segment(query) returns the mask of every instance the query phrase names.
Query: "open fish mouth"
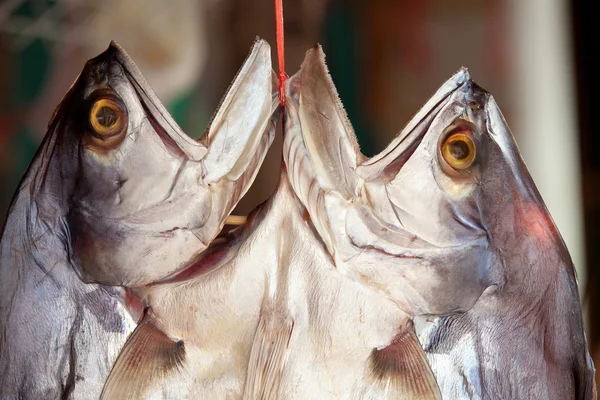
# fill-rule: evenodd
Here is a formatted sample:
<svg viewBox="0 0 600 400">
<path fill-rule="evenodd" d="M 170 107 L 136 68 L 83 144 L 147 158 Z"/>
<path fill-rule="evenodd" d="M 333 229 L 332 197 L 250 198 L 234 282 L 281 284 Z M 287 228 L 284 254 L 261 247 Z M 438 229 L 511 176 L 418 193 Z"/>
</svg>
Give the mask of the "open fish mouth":
<svg viewBox="0 0 600 400">
<path fill-rule="evenodd" d="M 208 149 L 203 145 L 210 140 L 211 127 L 219 113 L 222 113 L 232 106 L 232 98 L 238 90 L 244 77 L 252 73 L 259 58 L 270 57 L 270 49 L 267 43 L 257 37 L 248 55 L 223 96 L 204 134 L 197 141 L 184 133 L 160 101 L 131 58 L 119 44 L 113 41 L 105 54 L 113 57 L 121 66 L 123 70 L 134 86 L 137 94 L 147 112 L 151 118 L 151 124 L 159 134 L 163 133 L 173 140 L 180 150 L 193 161 L 198 161 L 207 155 Z M 272 97 L 276 99 L 276 91 Z"/>
<path fill-rule="evenodd" d="M 206 155 L 207 150 L 199 141 L 195 141 L 183 132 L 166 109 L 162 104 L 141 73 L 131 58 L 119 44 L 112 41 L 107 52 L 98 57 L 111 57 L 118 62 L 134 87 L 138 97 L 151 118 L 152 125 L 160 135 L 162 133 L 166 134 L 177 146 L 184 153 L 192 160 L 198 161 Z M 97 58 L 91 61 L 95 61 L 99 58 Z"/>
<path fill-rule="evenodd" d="M 396 170 L 409 159 L 421 142 L 435 118 L 446 104 L 446 100 L 452 96 L 456 91 L 472 82 L 469 74 L 467 68 L 461 68 L 458 72 L 447 81 L 444 84 L 427 102 L 410 121 L 389 146 L 388 144 L 387 150 L 367 160 L 357 167 L 357 172 L 364 180 L 368 180 L 376 176 L 386 175 L 384 172 Z M 391 179 L 394 176 L 389 174 Z"/>
</svg>

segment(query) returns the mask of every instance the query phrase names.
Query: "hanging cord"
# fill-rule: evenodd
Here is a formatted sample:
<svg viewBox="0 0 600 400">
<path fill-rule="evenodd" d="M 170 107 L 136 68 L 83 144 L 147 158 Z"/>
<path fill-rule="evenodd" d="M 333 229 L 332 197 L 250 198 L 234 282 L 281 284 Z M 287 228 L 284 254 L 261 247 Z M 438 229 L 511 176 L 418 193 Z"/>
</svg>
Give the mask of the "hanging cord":
<svg viewBox="0 0 600 400">
<path fill-rule="evenodd" d="M 276 36 L 278 57 L 279 77 L 279 91 L 280 103 L 282 107 L 285 106 L 285 83 L 287 76 L 285 72 L 284 57 L 284 31 L 283 8 L 283 0 L 275 0 L 275 7 L 276 29 Z"/>
<path fill-rule="evenodd" d="M 283 9 L 282 0 L 275 0 L 276 33 L 277 49 L 278 54 L 279 80 L 279 92 L 280 104 L 283 108 L 285 105 L 285 83 L 287 76 L 285 72 L 284 57 L 284 42 Z M 243 216 L 231 215 L 225 219 L 225 225 L 236 226 L 246 224 L 247 217 Z"/>
<path fill-rule="evenodd" d="M 279 80 L 279 92 L 280 104 L 283 108 L 285 105 L 285 83 L 287 76 L 285 72 L 284 57 L 284 42 L 283 9 L 282 0 L 275 0 L 276 33 L 277 49 L 278 54 Z M 237 226 L 242 225 L 246 222 L 247 217 L 243 216 L 231 215 L 225 219 L 225 225 Z"/>
</svg>

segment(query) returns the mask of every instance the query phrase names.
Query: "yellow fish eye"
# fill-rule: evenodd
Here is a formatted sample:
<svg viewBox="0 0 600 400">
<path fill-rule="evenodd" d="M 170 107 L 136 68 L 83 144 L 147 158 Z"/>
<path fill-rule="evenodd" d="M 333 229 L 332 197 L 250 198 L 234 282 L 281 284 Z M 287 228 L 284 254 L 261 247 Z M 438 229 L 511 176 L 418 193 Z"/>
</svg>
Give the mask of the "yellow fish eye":
<svg viewBox="0 0 600 400">
<path fill-rule="evenodd" d="M 447 137 L 444 141 L 441 148 L 442 155 L 445 161 L 453 168 L 457 170 L 462 170 L 470 167 L 473 163 L 476 157 L 476 149 L 475 142 L 469 134 L 464 132 L 458 132 Z"/>
<path fill-rule="evenodd" d="M 94 102 L 90 111 L 89 120 L 91 127 L 96 135 L 103 139 L 111 138 L 120 134 L 123 133 L 127 126 L 127 116 L 125 111 L 118 102 L 110 98 L 100 98 Z"/>
</svg>

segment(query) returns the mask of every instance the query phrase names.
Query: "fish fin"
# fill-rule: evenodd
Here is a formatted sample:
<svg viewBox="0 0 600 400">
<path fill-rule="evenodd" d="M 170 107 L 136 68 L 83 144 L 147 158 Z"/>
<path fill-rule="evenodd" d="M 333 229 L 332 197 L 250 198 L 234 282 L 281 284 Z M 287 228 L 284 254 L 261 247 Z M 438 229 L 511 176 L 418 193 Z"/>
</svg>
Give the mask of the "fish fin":
<svg viewBox="0 0 600 400">
<path fill-rule="evenodd" d="M 278 391 L 283 369 L 285 364 L 289 342 L 294 326 L 294 322 L 292 318 L 288 316 L 281 318 L 276 317 L 273 314 L 261 316 L 252 346 L 246 380 L 243 399 L 246 400 L 266 400 L 279 398 Z"/>
<path fill-rule="evenodd" d="M 145 389 L 175 371 L 180 370 L 185 360 L 185 348 L 182 341 L 174 341 L 156 327 L 152 321 L 145 317 L 129 338 L 117 359 L 106 382 L 101 395 L 101 400 L 120 399 L 139 399 L 144 398 Z"/>
<path fill-rule="evenodd" d="M 441 395 L 432 371 L 427 361 L 426 356 L 417 338 L 412 320 L 407 319 L 394 339 L 387 347 L 373 350 L 369 360 L 371 376 L 375 383 L 387 392 L 390 398 L 423 400 L 428 399 L 442 399 Z"/>
</svg>

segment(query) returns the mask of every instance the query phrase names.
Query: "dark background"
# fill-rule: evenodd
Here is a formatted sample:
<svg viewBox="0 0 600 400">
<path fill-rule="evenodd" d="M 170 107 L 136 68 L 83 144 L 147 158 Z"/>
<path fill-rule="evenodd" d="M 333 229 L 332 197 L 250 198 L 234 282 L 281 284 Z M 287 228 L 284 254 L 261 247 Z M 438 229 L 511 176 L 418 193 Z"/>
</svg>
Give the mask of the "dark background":
<svg viewBox="0 0 600 400">
<path fill-rule="evenodd" d="M 600 275 L 598 269 L 600 262 L 600 154 L 600 137 L 598 125 L 594 120 L 600 107 L 600 99 L 597 94 L 600 89 L 600 60 L 598 56 L 600 49 L 600 44 L 593 17 L 593 8 L 591 4 L 582 0 L 573 0 L 571 4 L 571 15 L 573 23 L 573 39 L 578 107 L 578 112 L 582 190 L 586 252 L 587 275 L 586 296 L 590 303 L 590 313 L 589 324 L 591 332 L 590 342 L 597 348 L 600 338 L 599 316 L 600 312 L 600 295 L 596 289 L 600 286 Z M 594 357 L 596 365 L 600 364 L 600 358 Z"/>
</svg>

